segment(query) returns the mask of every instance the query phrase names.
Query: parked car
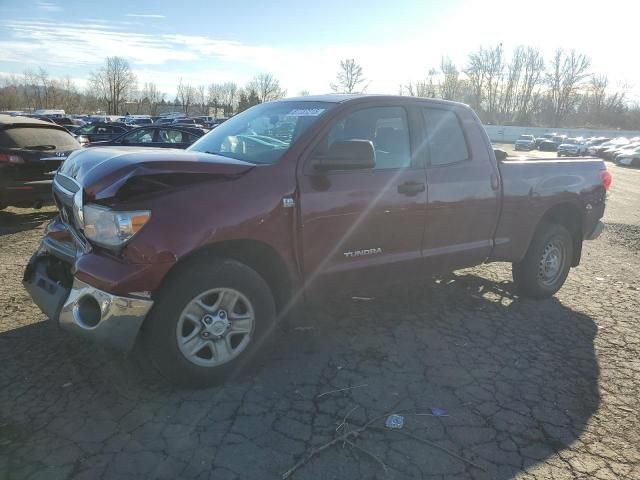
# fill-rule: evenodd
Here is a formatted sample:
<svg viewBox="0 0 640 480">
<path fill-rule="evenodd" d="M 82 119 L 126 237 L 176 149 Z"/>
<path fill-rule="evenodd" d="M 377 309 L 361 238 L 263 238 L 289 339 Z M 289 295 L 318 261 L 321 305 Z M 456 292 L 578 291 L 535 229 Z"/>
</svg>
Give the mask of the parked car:
<svg viewBox="0 0 640 480">
<path fill-rule="evenodd" d="M 558 146 L 557 151 L 557 157 L 568 156 L 582 156 L 588 153 L 586 142 L 581 138 L 569 138 L 564 140 L 564 142 Z"/>
<path fill-rule="evenodd" d="M 122 124 L 108 123 L 90 123 L 74 131 L 75 135 L 84 137 L 87 141 L 87 143 L 91 143 L 97 141 L 111 140 L 127 132 L 129 129 L 126 125 Z"/>
<path fill-rule="evenodd" d="M 221 118 L 217 118 L 211 122 L 210 122 L 208 126 L 212 129 L 217 127 L 223 123 L 228 120 L 228 118 L 220 117 Z"/>
<path fill-rule="evenodd" d="M 589 139 L 586 144 L 587 146 L 588 154 L 593 155 L 595 155 L 595 149 L 602 144 L 610 140 L 610 138 L 604 137 L 596 137 Z"/>
<path fill-rule="evenodd" d="M 25 207 L 38 207 L 52 200 L 51 188 L 54 173 L 69 154 L 81 148 L 77 141 L 62 126 L 31 118 L 16 116 L 0 115 L 0 209 L 10 206 Z"/>
<path fill-rule="evenodd" d="M 545 141 L 554 139 L 552 138 L 558 134 L 554 133 L 550 133 L 548 134 L 544 134 L 541 136 L 535 139 L 535 146 L 538 150 L 539 149 L 541 144 Z"/>
<path fill-rule="evenodd" d="M 530 151 L 536 148 L 536 141 L 533 135 L 520 135 L 516 141 L 514 147 L 515 151 L 523 150 Z"/>
<path fill-rule="evenodd" d="M 551 139 L 546 139 L 541 142 L 537 148 L 541 151 L 547 151 L 552 152 L 557 151 L 557 149 L 561 141 L 558 137 L 555 137 Z"/>
<path fill-rule="evenodd" d="M 169 115 L 163 116 L 157 119 L 154 123 L 164 124 L 168 124 L 173 123 L 174 120 L 179 119 L 187 118 L 185 114 L 171 114 L 173 115 Z"/>
<path fill-rule="evenodd" d="M 609 141 L 602 143 L 594 148 L 592 154 L 602 158 L 605 151 L 611 148 L 619 148 L 630 143 L 629 139 L 622 137 L 618 137 Z"/>
<path fill-rule="evenodd" d="M 605 160 L 614 161 L 617 156 L 623 153 L 635 150 L 635 148 L 640 147 L 640 142 L 633 142 L 635 143 L 630 143 L 623 146 L 613 147 L 602 152 L 602 156 Z"/>
<path fill-rule="evenodd" d="M 52 121 L 57 124 L 66 127 L 71 126 L 82 125 L 85 123 L 66 116 L 62 116 L 64 117 L 50 117 L 51 121 Z"/>
<path fill-rule="evenodd" d="M 624 150 L 619 154 L 615 158 L 615 163 L 619 165 L 628 166 L 640 166 L 640 147 L 634 148 L 636 149 Z"/>
<path fill-rule="evenodd" d="M 490 261 L 512 262 L 514 281 L 521 295 L 546 299 L 562 287 L 571 267 L 579 264 L 583 240 L 598 237 L 611 177 L 602 161 L 581 159 L 530 163 L 497 158 L 477 115 L 466 105 L 439 100 L 389 96 L 328 95 L 263 103 L 238 114 L 194 143 L 186 151 L 88 148 L 68 158 L 55 177 L 54 192 L 61 214 L 48 225 L 42 245 L 26 267 L 23 283 L 40 309 L 64 328 L 90 339 L 127 350 L 139 344 L 152 365 L 175 382 L 205 386 L 247 362 L 271 333 L 279 315 L 285 315 L 294 304 L 320 295 L 379 289 L 399 279 L 408 281 Z M 289 136 L 273 137 L 275 132 L 290 131 Z"/>
<path fill-rule="evenodd" d="M 112 140 L 93 142 L 88 146 L 92 147 L 111 146 L 135 146 L 142 147 L 175 148 L 184 149 L 190 145 L 205 133 L 203 129 L 187 127 L 156 125 L 136 128 Z"/>
<path fill-rule="evenodd" d="M 204 128 L 204 123 L 195 118 L 175 118 L 171 124 L 172 125 L 192 126 L 195 127 L 200 128 Z"/>
<path fill-rule="evenodd" d="M 124 117 L 123 123 L 129 126 L 134 127 L 139 126 L 150 125 L 154 123 L 150 116 L 146 115 L 133 115 Z"/>
</svg>

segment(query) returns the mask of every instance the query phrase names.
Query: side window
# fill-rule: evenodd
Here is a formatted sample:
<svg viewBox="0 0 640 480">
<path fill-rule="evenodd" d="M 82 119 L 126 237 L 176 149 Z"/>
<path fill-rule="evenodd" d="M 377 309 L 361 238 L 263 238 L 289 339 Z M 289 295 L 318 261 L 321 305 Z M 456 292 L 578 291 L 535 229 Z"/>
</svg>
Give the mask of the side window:
<svg viewBox="0 0 640 480">
<path fill-rule="evenodd" d="M 124 140 L 129 143 L 151 143 L 153 140 L 153 133 L 154 133 L 153 129 L 148 129 L 140 129 L 133 132 L 125 136 Z"/>
<path fill-rule="evenodd" d="M 188 135 L 178 130 L 168 129 L 160 129 L 158 133 L 159 137 L 158 141 L 161 143 L 182 143 L 187 141 L 186 138 Z"/>
<path fill-rule="evenodd" d="M 423 112 L 425 123 L 427 130 L 427 142 L 430 160 L 430 164 L 435 166 L 455 163 L 469 159 L 469 154 L 463 131 L 459 121 L 455 113 L 448 110 L 425 108 Z"/>
<path fill-rule="evenodd" d="M 408 167 L 411 162 L 411 156 L 407 115 L 403 107 L 374 107 L 359 110 L 348 115 L 334 126 L 330 131 L 327 139 L 326 148 L 330 147 L 334 142 L 354 139 L 369 140 L 374 144 L 376 160 L 376 169 L 387 169 Z"/>
</svg>

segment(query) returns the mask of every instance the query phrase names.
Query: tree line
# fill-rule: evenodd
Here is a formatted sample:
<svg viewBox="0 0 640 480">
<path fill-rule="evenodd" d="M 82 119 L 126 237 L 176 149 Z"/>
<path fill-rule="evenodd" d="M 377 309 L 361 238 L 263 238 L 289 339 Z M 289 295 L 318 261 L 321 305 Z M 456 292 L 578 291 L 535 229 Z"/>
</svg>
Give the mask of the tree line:
<svg viewBox="0 0 640 480">
<path fill-rule="evenodd" d="M 557 49 L 549 60 L 537 49 L 530 46 L 518 46 L 509 55 L 501 44 L 489 47 L 482 47 L 470 53 L 464 65 L 456 65 L 448 56 L 443 56 L 438 67 L 428 69 L 423 79 L 407 82 L 399 87 L 399 94 L 459 101 L 471 105 L 484 123 L 559 127 L 590 127 L 640 129 L 640 105 L 628 100 L 628 85 L 611 85 L 607 75 L 591 71 L 591 58 L 574 50 Z M 278 79 L 270 73 L 258 73 L 243 87 L 234 82 L 192 84 L 179 79 L 174 99 L 168 98 L 152 81 L 139 85 L 135 73 L 126 60 L 120 57 L 108 57 L 102 66 L 91 73 L 84 92 L 68 77 L 52 78 L 44 68 L 26 71 L 22 74 L 5 77 L 0 83 L 0 110 L 13 110 L 47 108 L 61 108 L 69 112 L 104 112 L 115 115 L 127 113 L 156 115 L 163 111 L 181 111 L 187 114 L 220 115 L 228 116 L 260 103 L 283 98 L 286 94 Z M 328 86 L 336 93 L 363 93 L 368 89 L 369 83 L 362 65 L 352 58 L 340 60 L 334 82 Z"/>
<path fill-rule="evenodd" d="M 591 59 L 586 55 L 573 50 L 557 49 L 551 58 L 546 61 L 539 49 L 529 46 L 518 46 L 508 55 L 501 44 L 491 47 L 481 47 L 468 55 L 466 63 L 461 66 L 456 65 L 447 57 L 442 57 L 439 68 L 431 68 L 423 80 L 400 86 L 400 94 L 439 98 L 467 103 L 476 111 L 484 123 L 554 127 L 590 127 L 640 129 L 640 105 L 627 99 L 628 85 L 611 85 L 607 75 L 590 71 Z"/>
<path fill-rule="evenodd" d="M 157 115 L 163 111 L 180 111 L 187 114 L 209 115 L 212 110 L 217 115 L 229 116 L 257 104 L 283 98 L 287 91 L 281 88 L 279 80 L 271 73 L 261 73 L 254 76 L 246 85 L 241 87 L 235 82 L 214 83 L 195 85 L 179 80 L 174 99 L 169 99 L 153 81 L 139 85 L 137 77 L 125 58 L 115 56 L 106 58 L 103 66 L 90 73 L 86 88 L 82 91 L 69 77 L 54 78 L 43 68 L 27 70 L 21 75 L 13 75 L 0 79 L 0 111 L 13 110 L 62 109 L 70 113 L 94 113 L 100 111 L 108 115 L 139 114 Z"/>
</svg>

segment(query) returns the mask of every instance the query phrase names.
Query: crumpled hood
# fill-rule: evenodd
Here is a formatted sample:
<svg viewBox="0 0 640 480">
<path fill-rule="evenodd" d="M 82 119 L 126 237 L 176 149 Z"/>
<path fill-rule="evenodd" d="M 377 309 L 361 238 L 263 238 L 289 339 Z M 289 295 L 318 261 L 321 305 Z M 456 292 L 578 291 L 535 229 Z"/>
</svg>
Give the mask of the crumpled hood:
<svg viewBox="0 0 640 480">
<path fill-rule="evenodd" d="M 60 168 L 59 173 L 72 178 L 80 184 L 89 198 L 99 199 L 112 197 L 130 179 L 134 177 L 173 174 L 195 174 L 229 176 L 241 175 L 256 166 L 253 164 L 217 155 L 182 150 L 127 147 L 100 147 L 79 150 L 70 155 Z"/>
</svg>

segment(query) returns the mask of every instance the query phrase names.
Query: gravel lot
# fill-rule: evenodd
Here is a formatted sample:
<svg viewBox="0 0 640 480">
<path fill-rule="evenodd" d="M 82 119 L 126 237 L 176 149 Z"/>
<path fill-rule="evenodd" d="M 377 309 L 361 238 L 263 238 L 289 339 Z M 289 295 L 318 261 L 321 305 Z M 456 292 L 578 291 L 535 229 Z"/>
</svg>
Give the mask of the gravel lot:
<svg viewBox="0 0 640 480">
<path fill-rule="evenodd" d="M 360 302 L 345 299 L 307 312 L 296 329 L 280 333 L 277 344 L 265 354 L 260 366 L 217 387 L 196 391 L 173 389 L 150 377 L 134 362 L 71 337 L 45 320 L 19 284 L 25 263 L 40 241 L 42 226 L 53 214 L 53 209 L 0 211 L 0 479 L 137 479 L 141 478 L 254 479 L 279 478 L 293 466 L 346 431 L 361 431 L 330 445 L 301 465 L 291 476 L 296 479 L 416 478 L 539 479 L 640 479 L 640 255 L 640 171 L 608 165 L 615 178 L 605 219 L 611 228 L 599 239 L 585 244 L 582 264 L 571 272 L 567 284 L 554 299 L 538 302 L 517 298 L 511 284 L 509 266 L 498 264 L 459 271 L 449 277 L 391 290 L 387 296 Z M 402 430 L 387 430 L 380 415 L 403 410 L 406 424 Z M 445 416 L 430 416 L 433 407 L 445 409 Z"/>
</svg>

